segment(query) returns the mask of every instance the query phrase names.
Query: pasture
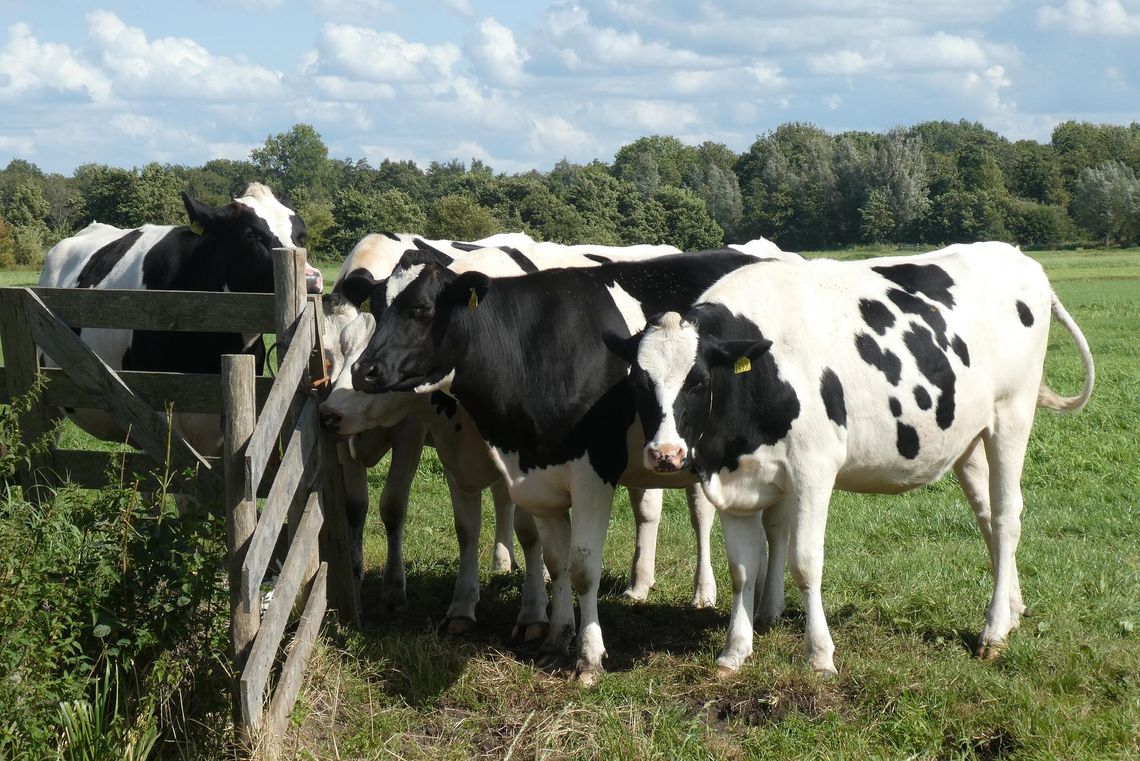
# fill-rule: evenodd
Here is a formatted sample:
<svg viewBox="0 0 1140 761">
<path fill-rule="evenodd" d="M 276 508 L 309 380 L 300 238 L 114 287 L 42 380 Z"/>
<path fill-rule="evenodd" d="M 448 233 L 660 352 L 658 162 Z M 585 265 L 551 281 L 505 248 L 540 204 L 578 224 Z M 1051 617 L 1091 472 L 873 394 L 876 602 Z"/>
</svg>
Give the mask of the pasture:
<svg viewBox="0 0 1140 761">
<path fill-rule="evenodd" d="M 738 674 L 721 681 L 714 676 L 713 659 L 724 641 L 730 587 L 718 525 L 712 541 L 719 590 L 716 610 L 692 610 L 693 538 L 681 492 L 668 492 L 658 543 L 657 586 L 643 604 L 622 599 L 634 544 L 633 524 L 624 490 L 619 490 L 607 539 L 600 609 L 609 657 L 600 684 L 589 690 L 534 665 L 534 651 L 510 640 L 522 574 L 491 574 L 489 540 L 493 511 L 485 495 L 481 561 L 483 590 L 477 631 L 461 639 L 439 631 L 455 576 L 457 552 L 443 470 L 430 448 L 417 471 L 405 537 L 409 608 L 382 610 L 377 601 L 386 543 L 375 509 L 366 526 L 365 627 L 359 632 L 328 625 L 312 661 L 286 740 L 287 758 L 415 758 L 1133 758 L 1140 754 L 1140 460 L 1136 446 L 1140 407 L 1140 250 L 1033 253 L 1045 265 L 1061 299 L 1089 338 L 1097 365 L 1097 385 L 1088 408 L 1074 416 L 1038 413 L 1023 480 L 1026 506 L 1018 561 L 1029 614 L 998 660 L 981 662 L 971 656 L 992 586 L 984 545 L 954 477 L 897 498 L 836 494 L 828 523 L 823 599 L 835 644 L 839 677 L 821 682 L 803 662 L 803 613 L 798 590 L 788 583 L 785 618 L 772 630 L 756 634 L 754 654 Z M 1074 393 L 1081 383 L 1081 365 L 1067 332 L 1054 327 L 1045 377 L 1061 393 Z M 1 285 L 34 284 L 36 272 L 0 272 Z M 370 474 L 373 507 L 385 476 L 384 462 Z M 843 258 L 874 254 L 851 249 Z M 324 268 L 330 285 L 338 267 Z"/>
</svg>

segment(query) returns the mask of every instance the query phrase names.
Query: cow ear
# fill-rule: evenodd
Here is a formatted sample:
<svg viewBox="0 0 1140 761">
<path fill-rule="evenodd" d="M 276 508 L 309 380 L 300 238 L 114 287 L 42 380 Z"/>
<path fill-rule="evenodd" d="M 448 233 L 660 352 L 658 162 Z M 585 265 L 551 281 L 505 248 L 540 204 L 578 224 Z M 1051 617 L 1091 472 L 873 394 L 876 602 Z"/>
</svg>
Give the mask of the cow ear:
<svg viewBox="0 0 1140 761">
<path fill-rule="evenodd" d="M 766 353 L 772 347 L 772 342 L 765 339 L 733 339 L 727 340 L 706 338 L 709 365 L 719 367 L 733 367 L 736 374 L 751 371 L 751 362 Z"/>
<path fill-rule="evenodd" d="M 453 307 L 464 307 L 469 310 L 475 310 L 483 300 L 489 288 L 490 278 L 482 273 L 472 271 L 461 274 L 445 287 L 439 297 L 440 304 L 447 304 Z"/>
<path fill-rule="evenodd" d="M 440 264 L 440 266 L 446 267 L 453 263 L 454 259 L 449 255 L 433 246 L 420 238 L 417 237 L 413 239 L 413 245 L 420 251 L 430 255 L 423 260 L 427 262 Z"/>
<path fill-rule="evenodd" d="M 200 235 L 206 229 L 212 226 L 216 220 L 218 214 L 217 210 L 190 196 L 188 192 L 184 190 L 181 195 L 188 217 L 191 229 Z"/>
<path fill-rule="evenodd" d="M 375 288 L 381 281 L 375 279 L 366 268 L 357 268 L 349 273 L 340 283 L 340 289 L 349 302 L 359 309 L 369 299 Z"/>
<path fill-rule="evenodd" d="M 639 331 L 630 336 L 622 336 L 615 332 L 606 330 L 603 335 L 603 339 L 608 349 L 629 365 L 633 365 L 636 360 L 638 350 L 644 331 Z"/>
</svg>

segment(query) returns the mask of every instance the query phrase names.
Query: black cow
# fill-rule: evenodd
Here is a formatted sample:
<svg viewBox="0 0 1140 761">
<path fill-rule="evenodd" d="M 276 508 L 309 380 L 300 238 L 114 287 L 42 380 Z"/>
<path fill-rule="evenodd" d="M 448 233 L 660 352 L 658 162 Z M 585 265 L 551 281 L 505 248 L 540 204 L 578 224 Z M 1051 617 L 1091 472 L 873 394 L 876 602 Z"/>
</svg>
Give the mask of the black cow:
<svg viewBox="0 0 1140 761">
<path fill-rule="evenodd" d="M 39 282 L 40 287 L 261 292 L 273 292 L 272 248 L 305 246 L 307 234 L 304 222 L 260 183 L 251 183 L 242 197 L 215 209 L 183 193 L 190 226 L 144 225 L 131 231 L 96 222 L 54 246 L 47 255 Z M 223 353 L 253 353 L 257 358 L 260 373 L 265 351 L 259 335 L 249 334 L 96 329 L 83 328 L 79 337 L 113 369 L 194 373 L 218 373 Z M 173 427 L 203 455 L 217 455 L 222 449 L 221 417 L 212 414 L 175 413 Z M 100 410 L 78 410 L 68 413 L 79 426 L 101 439 L 122 440 L 124 432 L 117 422 Z M 56 366 L 45 356 L 46 366 Z"/>
</svg>

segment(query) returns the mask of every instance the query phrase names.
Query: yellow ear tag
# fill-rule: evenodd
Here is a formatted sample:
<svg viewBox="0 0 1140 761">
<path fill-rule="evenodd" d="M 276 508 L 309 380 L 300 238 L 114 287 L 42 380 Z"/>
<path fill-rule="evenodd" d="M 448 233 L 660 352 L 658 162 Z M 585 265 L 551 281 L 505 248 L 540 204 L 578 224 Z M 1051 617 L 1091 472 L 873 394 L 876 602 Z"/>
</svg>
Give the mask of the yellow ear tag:
<svg viewBox="0 0 1140 761">
<path fill-rule="evenodd" d="M 191 223 L 189 227 L 192 232 L 197 235 L 203 235 L 204 229 L 201 222 L 195 220 Z"/>
<path fill-rule="evenodd" d="M 370 297 L 364 300 L 359 307 L 359 312 L 370 312 L 370 304 L 371 300 Z"/>
<path fill-rule="evenodd" d="M 739 374 L 749 372 L 751 369 L 751 360 L 745 356 L 737 359 L 734 364 L 734 373 Z"/>
<path fill-rule="evenodd" d="M 471 287 L 469 300 L 467 305 L 469 310 L 473 310 L 477 307 L 478 303 L 478 298 L 475 289 Z"/>
</svg>

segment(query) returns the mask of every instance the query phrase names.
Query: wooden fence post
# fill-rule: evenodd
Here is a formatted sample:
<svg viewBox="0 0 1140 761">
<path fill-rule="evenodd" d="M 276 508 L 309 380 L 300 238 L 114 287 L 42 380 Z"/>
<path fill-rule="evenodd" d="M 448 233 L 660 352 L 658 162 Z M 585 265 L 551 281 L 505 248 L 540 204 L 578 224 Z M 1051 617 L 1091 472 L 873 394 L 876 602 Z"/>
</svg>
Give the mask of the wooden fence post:
<svg viewBox="0 0 1140 761">
<path fill-rule="evenodd" d="M 37 348 L 33 342 L 22 291 L 4 289 L 0 294 L 0 340 L 3 346 L 9 396 L 12 400 L 32 390 L 39 372 L 39 360 Z M 45 452 L 32 452 L 27 470 L 21 468 L 19 475 L 25 500 L 36 502 L 47 496 L 37 483 L 42 483 L 53 469 L 52 446 Z M 50 435 L 53 427 L 53 416 L 48 410 L 41 395 L 26 414 L 20 415 L 19 424 L 24 444 L 33 448 L 45 436 Z"/>
<path fill-rule="evenodd" d="M 260 600 L 248 608 L 242 604 L 241 571 L 249 541 L 257 525 L 257 500 L 247 498 L 245 456 L 246 446 L 255 426 L 256 406 L 254 383 L 255 361 L 253 355 L 224 355 L 222 359 L 223 413 L 225 424 L 224 449 L 225 505 L 231 614 L 231 639 L 235 668 L 234 695 L 238 696 L 238 682 L 252 642 L 260 626 Z M 239 700 L 234 700 L 235 719 L 240 726 L 249 727 L 249 717 L 240 717 Z"/>
</svg>

